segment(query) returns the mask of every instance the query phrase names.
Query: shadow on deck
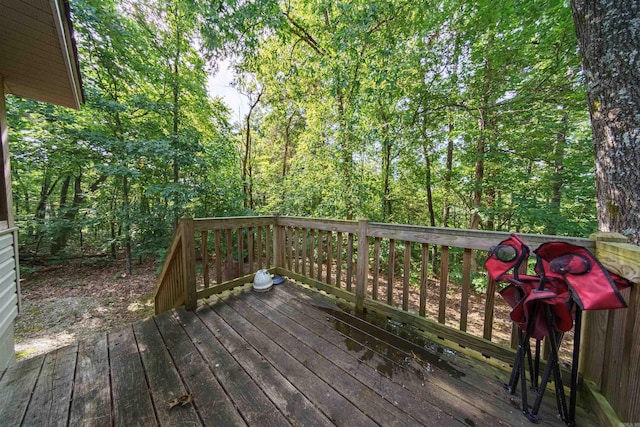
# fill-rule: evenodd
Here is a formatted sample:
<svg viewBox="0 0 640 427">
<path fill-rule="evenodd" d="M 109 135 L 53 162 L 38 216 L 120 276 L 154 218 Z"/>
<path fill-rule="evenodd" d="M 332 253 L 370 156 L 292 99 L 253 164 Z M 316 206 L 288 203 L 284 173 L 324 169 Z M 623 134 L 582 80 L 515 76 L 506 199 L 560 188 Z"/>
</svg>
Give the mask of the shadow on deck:
<svg viewBox="0 0 640 427">
<path fill-rule="evenodd" d="M 102 334 L 43 356 L 24 361 L 0 374 L 0 419 L 3 425 L 219 425 L 310 425 L 381 426 L 404 425 L 472 426 L 483 425 L 531 425 L 520 412 L 518 396 L 509 396 L 501 386 L 508 378 L 508 372 L 434 344 L 417 345 L 341 311 L 331 300 L 292 284 L 283 284 L 266 293 L 258 294 L 247 290 L 222 298 L 213 298 L 193 313 L 178 309 L 112 333 Z M 541 410 L 541 423 L 547 425 L 565 425 L 555 417 L 555 400 L 549 394 Z M 577 425 L 597 425 L 594 417 L 578 410 Z"/>
</svg>

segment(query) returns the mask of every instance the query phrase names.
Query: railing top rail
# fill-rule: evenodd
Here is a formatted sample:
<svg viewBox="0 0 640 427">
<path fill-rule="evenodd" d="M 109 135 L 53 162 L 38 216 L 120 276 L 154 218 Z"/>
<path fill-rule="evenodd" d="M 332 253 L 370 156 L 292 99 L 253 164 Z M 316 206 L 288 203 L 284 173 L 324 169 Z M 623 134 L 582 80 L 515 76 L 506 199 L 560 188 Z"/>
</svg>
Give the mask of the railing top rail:
<svg viewBox="0 0 640 427">
<path fill-rule="evenodd" d="M 245 217 L 231 217 L 209 218 L 200 218 L 194 219 L 194 231 L 219 230 L 231 229 L 241 227 L 252 227 L 272 225 L 276 224 L 276 216 L 249 216 Z"/>
<path fill-rule="evenodd" d="M 167 275 L 172 259 L 177 251 L 180 244 L 183 236 L 182 229 L 178 228 L 175 233 L 170 247 L 168 251 L 161 271 L 157 279 L 154 289 L 154 295 L 157 295 L 161 288 L 165 275 Z"/>
<path fill-rule="evenodd" d="M 368 235 L 373 237 L 390 238 L 415 242 L 434 244 L 472 249 L 488 250 L 490 247 L 507 238 L 511 233 L 507 232 L 488 231 L 424 226 L 378 223 L 368 223 Z M 530 245 L 533 249 L 543 243 L 551 241 L 562 241 L 585 247 L 592 250 L 595 248 L 595 243 L 592 239 L 566 236 L 557 236 L 519 233 L 520 237 Z"/>
<path fill-rule="evenodd" d="M 367 222 L 367 235 L 373 237 L 395 239 L 421 243 L 434 244 L 472 249 L 487 250 L 509 236 L 510 232 L 487 231 L 413 225 Z M 358 234 L 358 221 L 333 219 L 313 218 L 290 216 L 248 216 L 246 217 L 200 218 L 194 220 L 194 231 L 231 229 L 241 227 L 250 227 L 275 225 L 313 229 L 328 231 Z M 562 241 L 585 247 L 591 250 L 595 250 L 595 243 L 592 239 L 567 236 L 559 236 L 535 234 L 519 234 L 533 248 L 550 241 Z"/>
<path fill-rule="evenodd" d="M 354 234 L 358 232 L 358 221 L 331 219 L 311 218 L 287 216 L 280 216 L 278 219 L 278 225 L 294 227 L 316 229 L 326 231 L 339 232 L 354 233 Z"/>
</svg>

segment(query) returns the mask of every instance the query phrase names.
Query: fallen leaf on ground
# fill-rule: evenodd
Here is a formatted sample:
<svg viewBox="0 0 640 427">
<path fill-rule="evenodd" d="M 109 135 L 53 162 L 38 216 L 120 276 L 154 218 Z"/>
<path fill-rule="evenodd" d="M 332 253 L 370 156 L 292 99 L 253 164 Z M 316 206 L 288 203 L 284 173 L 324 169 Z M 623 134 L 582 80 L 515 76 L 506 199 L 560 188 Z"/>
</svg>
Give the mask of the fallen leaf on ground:
<svg viewBox="0 0 640 427">
<path fill-rule="evenodd" d="M 192 394 L 190 393 L 175 399 L 174 399 L 169 402 L 169 410 L 170 410 L 177 406 L 183 406 L 192 401 Z"/>
</svg>

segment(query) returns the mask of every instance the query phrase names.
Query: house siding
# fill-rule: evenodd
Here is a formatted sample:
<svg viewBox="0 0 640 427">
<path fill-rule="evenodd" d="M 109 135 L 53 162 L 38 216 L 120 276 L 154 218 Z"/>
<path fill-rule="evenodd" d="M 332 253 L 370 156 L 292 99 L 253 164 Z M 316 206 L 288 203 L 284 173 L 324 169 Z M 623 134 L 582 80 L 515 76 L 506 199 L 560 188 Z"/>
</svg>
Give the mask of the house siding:
<svg viewBox="0 0 640 427">
<path fill-rule="evenodd" d="M 14 338 L 14 321 L 19 311 L 20 291 L 19 286 L 18 261 L 16 252 L 17 244 L 17 230 L 14 228 L 0 231 L 0 369 L 4 369 L 15 361 Z"/>
</svg>

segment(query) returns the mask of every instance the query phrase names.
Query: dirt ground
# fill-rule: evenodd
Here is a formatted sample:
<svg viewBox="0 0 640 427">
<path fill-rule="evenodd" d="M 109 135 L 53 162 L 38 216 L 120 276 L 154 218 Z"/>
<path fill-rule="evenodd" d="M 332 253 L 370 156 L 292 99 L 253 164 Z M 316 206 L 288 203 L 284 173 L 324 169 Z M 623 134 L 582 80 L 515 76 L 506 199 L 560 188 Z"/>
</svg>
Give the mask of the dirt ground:
<svg viewBox="0 0 640 427">
<path fill-rule="evenodd" d="M 60 265 L 31 268 L 27 265 L 22 267 L 21 276 L 22 310 L 16 321 L 15 327 L 16 355 L 19 360 L 47 352 L 99 331 L 112 330 L 153 315 L 153 292 L 155 283 L 157 264 L 152 262 L 135 265 L 131 275 L 125 274 L 123 261 L 92 260 L 76 261 Z"/>
</svg>

